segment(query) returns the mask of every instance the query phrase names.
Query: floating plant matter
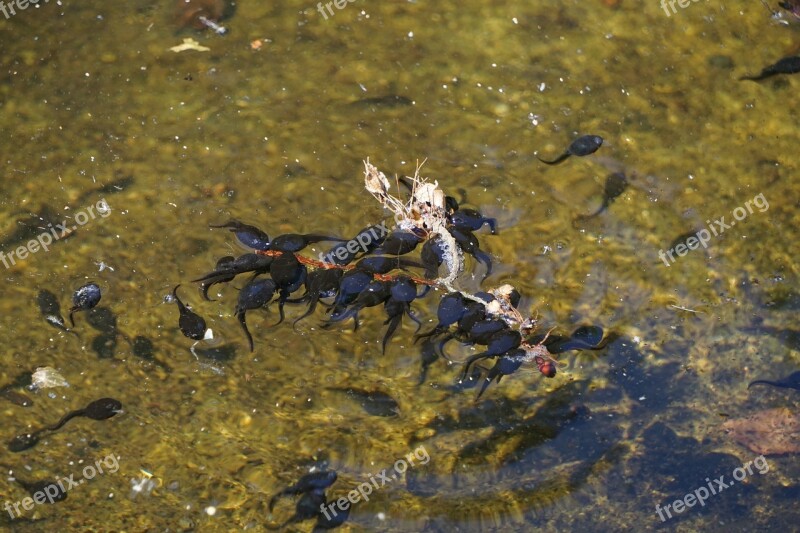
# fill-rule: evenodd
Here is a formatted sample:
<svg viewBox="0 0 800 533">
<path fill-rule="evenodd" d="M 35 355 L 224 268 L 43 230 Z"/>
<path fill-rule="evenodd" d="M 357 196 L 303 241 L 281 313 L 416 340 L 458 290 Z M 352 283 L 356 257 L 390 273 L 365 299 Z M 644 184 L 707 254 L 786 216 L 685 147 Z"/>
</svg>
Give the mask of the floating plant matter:
<svg viewBox="0 0 800 533">
<path fill-rule="evenodd" d="M 474 293 L 459 288 L 459 278 L 465 267 L 465 252 L 487 267 L 486 276 L 491 272 L 491 257 L 481 250 L 475 233 L 485 224 L 496 234 L 496 222 L 473 209 L 460 209 L 456 200 L 443 192 L 437 181 L 431 182 L 419 175 L 396 181 L 409 189 L 408 199 L 403 200 L 391 192 L 391 184 L 383 173 L 366 160 L 364 173 L 366 190 L 385 208 L 393 213 L 395 225 L 387 229 L 384 224 L 369 226 L 349 240 L 317 235 L 285 234 L 273 238 L 258 228 L 234 220 L 210 227 L 227 229 L 235 234 L 238 241 L 254 251 L 236 258 L 226 257 L 218 261 L 215 270 L 195 280 L 206 298 L 209 285 L 232 281 L 238 274 L 253 273 L 253 277 L 241 291 L 235 312 L 252 351 L 255 345 L 245 322 L 245 313 L 277 301 L 282 323 L 285 303 L 306 303 L 307 310 L 296 322 L 310 315 L 321 300 L 328 300 L 328 318 L 323 327 L 351 319 L 358 325 L 358 312 L 382 304 L 387 315 L 387 327 L 382 343 L 384 349 L 405 316 L 421 326 L 411 307 L 414 301 L 425 297 L 433 287 L 445 291 L 437 310 L 438 324 L 428 332 L 416 335 L 417 340 L 423 339 L 423 369 L 440 356 L 450 359 L 444 352 L 445 343 L 454 339 L 465 344 L 486 346 L 485 350 L 474 355 L 466 361 L 463 379 L 467 379 L 471 367 L 484 360 L 494 359 L 477 397 L 482 394 L 490 383 L 515 372 L 525 363 L 533 363 L 546 378 L 556 376 L 557 364 L 547 347 L 548 334 L 535 336 L 536 320 L 525 316 L 517 309 L 522 295 L 509 284 Z M 317 260 L 301 253 L 309 244 L 325 240 L 341 241 Z M 598 349 L 602 347 L 602 329 L 599 334 L 564 345 L 564 349 Z M 419 260 L 403 257 L 419 247 L 421 251 Z M 303 286 L 306 292 L 298 298 L 289 298 Z"/>
</svg>

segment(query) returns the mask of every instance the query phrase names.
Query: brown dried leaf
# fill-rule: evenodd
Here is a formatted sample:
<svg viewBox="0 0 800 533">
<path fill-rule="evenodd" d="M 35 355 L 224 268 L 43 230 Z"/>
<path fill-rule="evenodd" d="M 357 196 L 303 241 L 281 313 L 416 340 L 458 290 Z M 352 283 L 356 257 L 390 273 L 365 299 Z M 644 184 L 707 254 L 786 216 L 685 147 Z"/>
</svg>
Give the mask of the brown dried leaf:
<svg viewBox="0 0 800 533">
<path fill-rule="evenodd" d="M 722 425 L 722 429 L 727 433 L 738 443 L 748 448 L 755 453 L 766 455 L 774 455 L 800 453 L 800 416 L 787 408 L 777 408 L 761 411 L 747 417 L 729 420 Z"/>
</svg>

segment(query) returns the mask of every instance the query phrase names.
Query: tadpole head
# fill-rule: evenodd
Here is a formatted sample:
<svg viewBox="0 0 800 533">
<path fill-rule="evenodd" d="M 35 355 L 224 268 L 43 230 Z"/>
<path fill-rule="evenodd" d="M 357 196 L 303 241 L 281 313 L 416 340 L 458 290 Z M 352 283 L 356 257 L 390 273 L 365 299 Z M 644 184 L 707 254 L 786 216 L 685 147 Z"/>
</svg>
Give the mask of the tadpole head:
<svg viewBox="0 0 800 533">
<path fill-rule="evenodd" d="M 99 302 L 101 298 L 101 288 L 95 283 L 89 283 L 77 289 L 73 295 L 72 301 L 75 308 L 82 310 L 87 310 L 95 307 Z"/>
<path fill-rule="evenodd" d="M 85 416 L 94 420 L 102 420 L 110 418 L 122 412 L 122 405 L 120 401 L 112 398 L 101 398 L 90 403 L 84 410 L 84 416 Z"/>
<path fill-rule="evenodd" d="M 415 299 L 417 294 L 416 289 L 416 285 L 409 277 L 400 275 L 391 285 L 390 289 L 392 298 L 401 302 L 411 302 Z"/>
<path fill-rule="evenodd" d="M 8 444 L 8 450 L 12 452 L 20 452 L 31 448 L 36 445 L 39 441 L 38 435 L 34 432 L 31 433 L 21 434 L 14 437 Z"/>
<path fill-rule="evenodd" d="M 454 213 L 459 210 L 459 205 L 457 200 L 451 196 L 445 196 L 445 208 L 448 214 L 452 215 Z"/>
<path fill-rule="evenodd" d="M 272 279 L 266 278 L 255 278 L 241 289 L 235 311 L 237 315 L 245 311 L 262 307 L 269 303 L 277 289 L 276 284 Z"/>
<path fill-rule="evenodd" d="M 73 313 L 77 311 L 85 311 L 94 308 L 99 302 L 101 298 L 101 288 L 95 283 L 89 283 L 82 286 L 75 291 L 72 298 L 73 305 L 69 311 L 69 316 L 72 326 L 74 327 Z"/>
</svg>

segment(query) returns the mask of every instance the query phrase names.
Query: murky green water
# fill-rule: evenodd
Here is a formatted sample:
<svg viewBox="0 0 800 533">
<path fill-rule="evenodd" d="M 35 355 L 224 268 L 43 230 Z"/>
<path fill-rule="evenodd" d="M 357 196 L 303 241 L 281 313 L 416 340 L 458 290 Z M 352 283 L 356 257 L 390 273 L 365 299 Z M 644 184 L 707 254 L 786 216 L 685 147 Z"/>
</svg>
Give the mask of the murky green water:
<svg viewBox="0 0 800 533">
<path fill-rule="evenodd" d="M 721 422 L 770 407 L 799 407 L 797 391 L 746 387 L 752 379 L 782 377 L 798 369 L 796 213 L 797 77 L 782 76 L 758 83 L 737 80 L 797 50 L 798 31 L 772 23 L 761 3 L 697 2 L 668 17 L 656 3 L 548 2 L 356 2 L 324 19 L 312 3 L 239 1 L 225 37 L 176 29 L 171 2 L 50 2 L 0 19 L 0 155 L 3 160 L 0 250 L 8 254 L 55 223 L 85 221 L 73 234 L 2 269 L 2 384 L 44 365 L 57 368 L 71 386 L 32 393 L 28 409 L 2 400 L 5 440 L 107 395 L 121 400 L 125 413 L 103 422 L 78 418 L 25 453 L 3 453 L 2 466 L 30 480 L 82 474 L 83 467 L 114 454 L 119 466 L 70 490 L 66 501 L 0 516 L 0 528 L 10 531 L 230 531 L 279 523 L 292 515 L 295 498 L 281 499 L 270 516 L 268 499 L 316 465 L 325 464 L 340 474 L 328 496 L 340 497 L 422 446 L 430 457 L 354 506 L 343 531 L 647 531 L 667 527 L 685 531 L 792 530 L 798 518 L 797 456 L 768 457 L 769 472 L 755 474 L 662 524 L 655 511 L 757 456 L 723 435 Z M 257 349 L 250 354 L 233 313 L 240 281 L 211 291 L 218 300 L 204 303 L 189 281 L 209 271 L 220 256 L 240 253 L 228 231 L 207 229 L 232 217 L 280 233 L 330 232 L 348 237 L 383 214 L 363 189 L 364 158 L 388 173 L 412 174 L 417 161 L 445 190 L 499 219 L 499 235 L 480 234 L 482 247 L 493 255 L 496 272 L 483 286 L 512 282 L 523 294 L 525 311 L 538 312 L 541 328 L 567 334 L 580 325 L 594 324 L 621 336 L 602 352 L 565 353 L 560 374 L 550 381 L 529 367 L 490 387 L 478 403 L 473 390 L 453 390 L 460 370 L 439 360 L 419 386 L 420 358 L 409 320 L 381 356 L 382 312 L 365 310 L 361 327 L 320 330 L 321 312 L 291 329 L 300 307 L 288 307 L 288 321 L 276 327 L 277 310 L 248 313 Z M 235 351 L 227 360 L 195 359 L 177 328 L 178 309 L 162 299 L 179 282 L 181 295 Z M 46 324 L 35 302 L 40 289 L 51 290 L 67 310 L 72 292 L 89 279 L 103 286 L 102 318 L 76 313 L 76 336 Z M 681 234 L 705 228 L 761 194 L 767 203 L 667 268 L 657 254 Z M 606 143 L 596 155 L 548 167 L 534 158 L 556 156 L 579 133 L 602 134 Z M 399 403 L 399 416 L 372 415 L 341 388 L 383 391 Z M 631 184 L 606 212 L 586 222 L 575 218 L 599 208 L 606 174 L 623 170 Z M 3 479 L 0 496 L 11 505 L 28 495 L 19 484 Z M 406 96 L 414 105 L 364 105 L 353 101 L 391 95 Z M 138 357 L 128 341 L 141 335 L 153 342 L 152 358 Z M 437 295 L 413 305 L 426 321 L 435 318 Z M 190 36 L 211 51 L 169 51 Z M 147 471 L 157 486 L 148 494 L 131 492 Z M 112 213 L 86 218 L 87 209 L 105 198 Z M 107 336 L 102 359 L 95 350 L 100 328 Z M 292 527 L 311 530 L 311 520 Z"/>
</svg>

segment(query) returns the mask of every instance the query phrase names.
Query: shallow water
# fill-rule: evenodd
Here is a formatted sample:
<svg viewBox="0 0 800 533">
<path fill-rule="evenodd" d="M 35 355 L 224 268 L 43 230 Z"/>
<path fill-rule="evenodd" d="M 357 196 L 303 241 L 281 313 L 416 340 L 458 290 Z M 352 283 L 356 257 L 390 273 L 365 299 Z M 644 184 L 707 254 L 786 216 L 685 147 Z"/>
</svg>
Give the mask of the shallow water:
<svg viewBox="0 0 800 533">
<path fill-rule="evenodd" d="M 0 154 L 5 163 L 0 200 L 0 250 L 7 255 L 56 223 L 79 226 L 73 234 L 3 269 L 0 328 L 4 343 L 0 385 L 44 365 L 57 368 L 71 387 L 29 392 L 33 407 L 0 402 L 6 420 L 3 439 L 49 423 L 99 397 L 117 397 L 126 411 L 107 421 L 77 419 L 27 452 L 3 455 L 2 466 L 29 480 L 68 476 L 113 454 L 119 469 L 87 480 L 56 505 L 37 505 L 14 519 L 0 512 L 0 527 L 12 531 L 259 530 L 291 516 L 295 499 L 281 499 L 270 515 L 268 499 L 318 464 L 340 474 L 328 495 L 340 497 L 417 449 L 430 455 L 353 507 L 343 530 L 364 531 L 647 531 L 668 527 L 683 531 L 791 530 L 797 521 L 797 456 L 767 456 L 768 467 L 663 523 L 655 511 L 757 457 L 721 432 L 722 422 L 767 408 L 799 406 L 796 390 L 746 387 L 754 379 L 783 377 L 798 369 L 796 211 L 797 77 L 779 76 L 757 83 L 737 79 L 796 52 L 800 32 L 774 23 L 760 3 L 693 2 L 668 18 L 656 3 L 550 2 L 357 2 L 324 19 L 311 2 L 239 2 L 223 36 L 176 28 L 172 3 L 49 2 L 0 19 Z M 287 232 L 350 235 L 385 215 L 363 188 L 363 162 L 367 158 L 385 173 L 411 175 L 423 159 L 422 172 L 457 198 L 499 219 L 499 235 L 480 232 L 481 247 L 493 255 L 496 271 L 482 287 L 513 283 L 524 296 L 522 309 L 538 315 L 541 330 L 567 334 L 582 324 L 598 325 L 620 337 L 601 352 L 564 353 L 557 378 L 546 380 L 531 366 L 501 380 L 475 402 L 475 391 L 454 388 L 461 369 L 438 360 L 419 386 L 420 356 L 408 319 L 381 356 L 382 312 L 366 309 L 356 332 L 349 325 L 320 330 L 321 312 L 291 328 L 302 308 L 288 306 L 288 320 L 275 328 L 277 309 L 247 313 L 256 348 L 251 355 L 233 313 L 240 281 L 211 289 L 215 302 L 203 302 L 189 281 L 211 270 L 219 256 L 241 254 L 230 232 L 207 228 L 235 217 L 276 235 Z M 195 358 L 177 327 L 178 309 L 162 299 L 180 282 L 180 295 L 233 350 L 228 358 Z M 75 314 L 77 336 L 49 326 L 35 303 L 40 289 L 51 290 L 67 312 L 72 292 L 90 279 L 102 286 L 101 312 Z M 659 256 L 679 235 L 709 227 L 749 201 L 753 209 L 739 222 L 667 267 Z M 594 155 L 546 167 L 534 157 L 553 158 L 584 132 L 604 136 L 604 146 Z M 631 184 L 602 214 L 588 220 L 577 218 L 599 208 L 606 174 L 624 170 Z M 397 402 L 399 413 L 366 410 L 348 388 L 384 392 Z M 3 481 L 0 496 L 12 504 L 28 495 L 18 483 Z M 437 294 L 413 305 L 426 322 L 435 318 Z M 135 353 L 129 341 L 141 335 L 153 342 L 152 354 Z M 211 51 L 169 51 L 190 36 Z M 131 492 L 132 484 L 151 476 L 156 486 L 149 494 Z M 391 98 L 376 106 L 358 101 L 395 95 L 413 100 L 412 106 Z M 96 337 L 108 340 L 99 358 Z M 311 530 L 310 520 L 289 528 Z M 96 211 L 103 198 L 111 213 Z"/>
</svg>

